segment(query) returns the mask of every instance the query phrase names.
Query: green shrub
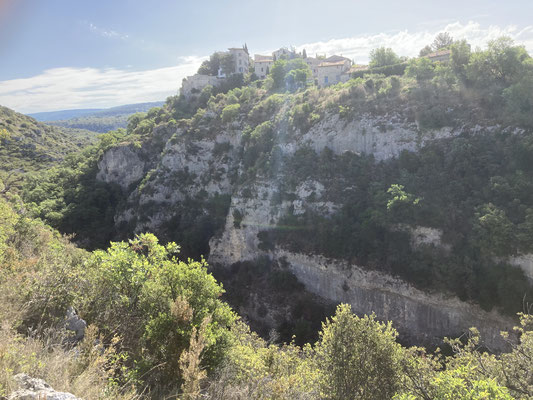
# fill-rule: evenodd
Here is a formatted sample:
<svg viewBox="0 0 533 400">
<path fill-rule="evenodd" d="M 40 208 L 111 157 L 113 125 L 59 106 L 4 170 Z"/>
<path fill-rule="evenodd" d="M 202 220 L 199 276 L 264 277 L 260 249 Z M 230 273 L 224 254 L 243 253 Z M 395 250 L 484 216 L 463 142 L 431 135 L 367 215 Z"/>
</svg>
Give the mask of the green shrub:
<svg viewBox="0 0 533 400">
<path fill-rule="evenodd" d="M 159 244 L 157 238 L 150 234 L 143 234 L 128 242 L 113 243 L 107 251 L 95 251 L 87 266 L 91 286 L 83 307 L 88 322 L 96 324 L 107 335 L 119 335 L 122 339 L 122 345 L 144 372 L 151 371 L 151 382 L 173 382 L 180 375 L 178 362 L 180 354 L 188 347 L 193 327 L 198 327 L 205 320 L 209 321 L 206 331 L 206 346 L 203 358 L 204 367 L 211 369 L 221 361 L 230 339 L 229 328 L 236 318 L 229 307 L 218 298 L 224 291 L 207 271 L 205 261 L 184 263 L 176 258 L 179 247 L 172 243 L 163 246 Z"/>
<path fill-rule="evenodd" d="M 228 123 L 234 120 L 238 115 L 240 111 L 240 104 L 233 104 L 226 106 L 222 111 L 221 117 L 223 123 Z"/>
<path fill-rule="evenodd" d="M 396 341 L 397 333 L 392 327 L 390 322 L 386 324 L 376 321 L 374 315 L 360 318 L 353 314 L 349 305 L 344 304 L 337 307 L 335 316 L 324 324 L 317 347 L 317 360 L 320 366 L 322 378 L 322 392 L 325 398 L 340 400 L 348 399 L 377 400 L 389 400 L 400 387 L 402 376 L 402 367 L 403 349 Z"/>
<path fill-rule="evenodd" d="M 384 66 L 380 67 L 372 68 L 365 70 L 356 71 L 351 74 L 352 78 L 358 78 L 366 76 L 364 75 L 377 74 L 381 74 L 385 76 L 393 76 L 391 75 L 402 76 L 407 68 L 407 63 L 402 62 L 397 64 Z"/>
</svg>

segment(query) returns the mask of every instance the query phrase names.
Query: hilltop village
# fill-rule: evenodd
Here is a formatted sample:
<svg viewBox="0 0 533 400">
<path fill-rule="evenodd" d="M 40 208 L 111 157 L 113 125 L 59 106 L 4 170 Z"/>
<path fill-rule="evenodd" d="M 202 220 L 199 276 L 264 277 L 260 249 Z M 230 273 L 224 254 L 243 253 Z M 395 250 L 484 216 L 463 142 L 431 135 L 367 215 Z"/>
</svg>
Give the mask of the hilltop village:
<svg viewBox="0 0 533 400">
<path fill-rule="evenodd" d="M 354 73 L 368 69 L 368 65 L 357 65 L 350 59 L 341 55 L 316 55 L 312 57 L 308 56 L 305 49 L 301 52 L 297 52 L 294 48 L 283 47 L 275 51 L 270 55 L 255 54 L 252 60 L 247 46 L 229 48 L 224 52 L 217 52 L 212 55 L 210 60 L 212 64 L 217 64 L 212 68 L 204 68 L 205 62 L 196 74 L 183 79 L 180 93 L 186 96 L 200 91 L 209 84 L 216 87 L 224 83 L 230 75 L 252 73 L 254 79 L 262 80 L 266 78 L 275 62 L 281 59 L 291 60 L 296 59 L 302 59 L 309 67 L 312 73 L 312 79 L 309 79 L 308 84 L 313 84 L 319 87 L 325 87 L 348 81 Z M 450 56 L 450 50 L 444 50 L 425 55 L 433 61 L 447 62 Z"/>
</svg>

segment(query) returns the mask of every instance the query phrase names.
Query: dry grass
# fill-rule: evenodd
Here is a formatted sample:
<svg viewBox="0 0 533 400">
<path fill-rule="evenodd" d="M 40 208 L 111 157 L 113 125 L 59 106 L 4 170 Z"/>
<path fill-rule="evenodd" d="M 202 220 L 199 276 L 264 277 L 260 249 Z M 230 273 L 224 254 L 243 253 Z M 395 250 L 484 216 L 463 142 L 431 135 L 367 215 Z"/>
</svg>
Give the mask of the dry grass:
<svg viewBox="0 0 533 400">
<path fill-rule="evenodd" d="M 49 331 L 41 338 L 19 335 L 5 323 L 0 329 L 0 396 L 7 396 L 13 391 L 17 389 L 13 376 L 19 373 L 25 373 L 32 377 L 43 379 L 56 390 L 69 392 L 86 400 L 107 399 L 117 399 L 126 400 L 139 398 L 132 388 L 121 388 L 113 385 L 111 379 L 115 371 L 113 363 L 115 353 L 112 346 L 105 349 L 97 345 L 97 335 L 95 329 L 89 329 L 85 340 L 76 346 L 66 345 L 67 338 L 62 332 L 54 331 Z"/>
</svg>

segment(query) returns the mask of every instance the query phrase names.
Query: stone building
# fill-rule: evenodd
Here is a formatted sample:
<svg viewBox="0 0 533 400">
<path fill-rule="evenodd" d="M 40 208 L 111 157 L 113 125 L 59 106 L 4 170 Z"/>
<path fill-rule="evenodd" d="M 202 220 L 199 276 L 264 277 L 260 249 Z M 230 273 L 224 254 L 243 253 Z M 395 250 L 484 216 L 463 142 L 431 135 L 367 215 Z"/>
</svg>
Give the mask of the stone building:
<svg viewBox="0 0 533 400">
<path fill-rule="evenodd" d="M 322 63 L 325 60 L 323 59 L 311 57 L 308 57 L 303 59 L 304 61 L 309 67 L 310 68 L 314 78 L 317 79 L 318 75 L 318 65 Z"/>
<path fill-rule="evenodd" d="M 256 54 L 254 57 L 254 71 L 256 75 L 257 75 L 259 79 L 264 79 L 267 75 L 269 73 L 270 69 L 274 63 L 273 57 L 271 56 L 267 56 Z"/>
<path fill-rule="evenodd" d="M 195 74 L 186 78 L 182 79 L 182 85 L 180 91 L 181 94 L 188 96 L 195 93 L 199 93 L 203 88 L 209 85 L 217 86 L 224 80 L 215 76 Z"/>
<path fill-rule="evenodd" d="M 245 47 L 240 48 L 229 48 L 229 53 L 232 54 L 235 62 L 235 68 L 234 73 L 242 73 L 244 74 L 248 72 L 250 65 L 250 58 L 248 53 L 248 49 Z"/>
<path fill-rule="evenodd" d="M 349 71 L 351 67 L 351 60 L 341 56 L 332 56 L 322 61 L 317 67 L 317 82 L 319 87 L 324 87 L 342 82 L 346 82 L 350 77 Z"/>
<path fill-rule="evenodd" d="M 282 47 L 272 53 L 274 59 L 277 60 L 281 58 L 284 58 L 291 59 L 296 57 L 296 53 L 294 49 L 292 48 L 290 49 L 286 47 Z"/>
</svg>

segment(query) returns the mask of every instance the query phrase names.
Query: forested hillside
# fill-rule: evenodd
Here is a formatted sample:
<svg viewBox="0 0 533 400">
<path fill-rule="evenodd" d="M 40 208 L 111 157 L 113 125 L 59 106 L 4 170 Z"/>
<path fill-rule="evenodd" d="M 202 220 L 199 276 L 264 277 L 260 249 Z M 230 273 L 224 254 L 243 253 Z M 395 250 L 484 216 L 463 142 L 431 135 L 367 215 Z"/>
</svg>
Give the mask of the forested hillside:
<svg viewBox="0 0 533 400">
<path fill-rule="evenodd" d="M 464 42 L 453 43 L 450 65 L 428 63 L 425 58 L 410 60 L 402 76 L 373 74 L 372 70 L 343 84 L 323 89 L 285 86 L 295 68 L 307 68 L 296 62 L 279 60 L 265 82 L 256 82 L 210 97 L 210 86 L 191 99 L 170 97 L 164 107 L 130 118 L 127 134 L 115 151 L 129 147 L 132 152 L 115 183 L 123 189 L 122 200 L 109 201 L 109 190 L 89 191 L 100 195 L 73 197 L 66 194 L 78 179 L 82 189 L 113 182 L 114 178 L 96 179 L 96 159 L 87 156 L 35 179 L 26 187 L 25 198 L 41 217 L 68 233 L 77 233 L 85 240 L 107 237 L 87 226 L 112 226 L 114 204 L 117 237 L 129 236 L 133 231 L 155 230 L 166 240 L 180 241 L 186 254 L 195 257 L 209 254 L 209 240 L 223 232 L 227 214 L 231 214 L 237 232 L 249 232 L 239 223 L 250 211 L 245 204 L 259 197 L 259 182 L 272 181 L 268 203 L 279 221 L 265 220 L 270 228 L 249 231 L 260 239 L 260 247 L 250 250 L 258 256 L 279 246 L 291 250 L 341 259 L 402 278 L 421 288 L 454 293 L 464 300 L 474 300 L 488 310 L 495 307 L 512 315 L 533 295 L 523 271 L 506 263 L 509 257 L 531 252 L 533 191 L 530 184 L 533 172 L 530 112 L 533 92 L 524 91 L 533 76 L 531 59 L 524 49 L 503 38 L 490 43 L 487 50 L 472 52 Z M 443 244 L 412 248 L 408 231 L 419 226 L 437 228 Z M 324 140 L 324 129 L 355 129 L 354 140 L 340 151 Z M 193 161 L 207 141 L 215 141 L 209 165 Z M 304 199 L 298 191 L 304 181 L 321 188 Z M 44 192 L 41 187 L 53 182 L 57 190 Z M 171 159 L 191 158 L 174 168 Z M 343 141 L 343 132 L 330 139 Z M 361 142 L 376 140 L 374 147 Z M 91 215 L 91 224 L 82 223 Z M 360 121 L 371 121 L 363 127 Z"/>
<path fill-rule="evenodd" d="M 69 117 L 67 111 L 64 112 L 67 116 L 63 118 L 61 112 L 45 113 L 41 113 L 35 114 L 36 120 L 45 121 L 50 124 L 66 128 L 77 129 L 83 129 L 101 133 L 105 133 L 109 131 L 121 128 L 126 128 L 128 118 L 133 114 L 146 112 L 155 107 L 160 107 L 165 102 L 151 102 L 145 103 L 132 104 L 105 109 L 95 110 L 91 112 L 87 112 L 77 116 Z M 78 113 L 80 113 L 85 110 L 79 110 Z"/>
<path fill-rule="evenodd" d="M 46 171 L 27 175 L 20 198 L 8 191 L 0 200 L 0 259 L 7 267 L 2 270 L 0 319 L 7 321 L 0 344 L 9 356 L 0 359 L 3 374 L 0 389 L 9 394 L 14 372 L 39 373 L 57 389 L 70 391 L 85 398 L 162 398 L 175 396 L 187 399 L 375 399 L 416 400 L 533 398 L 533 331 L 530 313 L 533 300 L 533 272 L 527 264 L 533 254 L 533 60 L 522 46 L 502 37 L 475 51 L 464 41 L 449 41 L 450 62 L 432 62 L 426 56 L 402 61 L 390 48 L 373 51 L 369 70 L 355 72 L 349 81 L 321 89 L 309 83 L 310 69 L 302 60 L 277 59 L 265 81 L 248 74 L 219 89 L 208 86 L 192 96 L 172 96 L 163 105 L 129 117 L 127 127 L 98 136 L 97 142 Z M 73 353 L 57 345 L 67 307 L 72 305 L 91 326 Z M 68 372 L 49 367 L 60 357 L 70 357 Z M 60 236 L 54 229 L 69 235 L 82 251 Z M 15 353 L 33 355 L 27 363 L 20 362 Z M 461 338 L 442 341 L 443 335 Z"/>
<path fill-rule="evenodd" d="M 405 348 L 396 343 L 397 333 L 390 323 L 377 322 L 374 316 L 355 317 L 348 305 L 340 305 L 334 316 L 323 325 L 318 341 L 304 347 L 267 343 L 252 332 L 219 297 L 224 290 L 205 269 L 205 262 L 183 261 L 174 242 L 162 246 L 152 234 L 143 234 L 127 242 L 112 243 L 110 248 L 89 253 L 74 246 L 52 229 L 28 216 L 24 209 L 3 197 L 0 201 L 0 314 L 0 395 L 8 396 L 16 391 L 16 374 L 23 373 L 42 378 L 56 390 L 68 392 L 87 400 L 110 399 L 210 398 L 215 399 L 338 399 L 355 398 L 372 400 L 401 399 L 527 399 L 533 396 L 531 361 L 533 354 L 532 318 L 524 315 L 517 330 L 519 342 L 510 341 L 510 352 L 499 356 L 479 351 L 479 336 L 473 329 L 466 345 L 457 340 L 447 341 L 448 356 L 441 353 L 430 354 L 420 348 Z M 65 330 L 64 315 L 70 306 L 89 324 L 73 332 Z"/>
<path fill-rule="evenodd" d="M 13 182 L 25 173 L 45 170 L 55 164 L 59 163 L 69 154 L 75 153 L 85 146 L 95 142 L 96 134 L 85 130 L 73 129 L 65 129 L 46 125 L 22 114 L 17 113 L 5 107 L 0 106 L 0 173 L 10 175 L 9 181 Z"/>
</svg>

